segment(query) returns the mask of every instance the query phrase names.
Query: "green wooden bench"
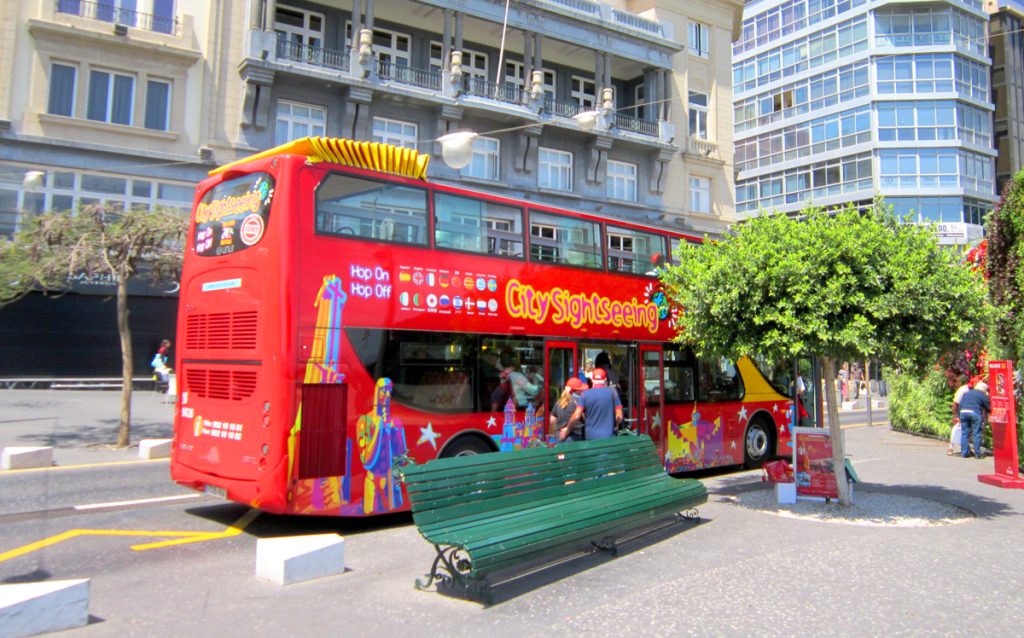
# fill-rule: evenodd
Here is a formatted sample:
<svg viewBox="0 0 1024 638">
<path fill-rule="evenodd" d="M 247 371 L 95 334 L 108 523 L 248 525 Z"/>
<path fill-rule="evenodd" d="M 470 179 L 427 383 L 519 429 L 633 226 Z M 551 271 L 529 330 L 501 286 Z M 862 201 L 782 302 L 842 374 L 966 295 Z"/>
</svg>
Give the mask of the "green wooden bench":
<svg viewBox="0 0 1024 638">
<path fill-rule="evenodd" d="M 436 580 L 458 585 L 474 597 L 490 600 L 489 574 L 526 564 L 572 545 L 591 544 L 616 554 L 614 534 L 685 513 L 688 518 L 697 519 L 695 506 L 707 501 L 706 489 L 698 480 L 670 478 L 665 472 L 649 436 L 620 436 L 607 439 L 497 453 L 435 460 L 422 465 L 410 465 L 401 469 L 415 522 L 420 533 L 438 551 L 426 583 L 416 580 L 417 589 L 427 588 Z"/>
</svg>

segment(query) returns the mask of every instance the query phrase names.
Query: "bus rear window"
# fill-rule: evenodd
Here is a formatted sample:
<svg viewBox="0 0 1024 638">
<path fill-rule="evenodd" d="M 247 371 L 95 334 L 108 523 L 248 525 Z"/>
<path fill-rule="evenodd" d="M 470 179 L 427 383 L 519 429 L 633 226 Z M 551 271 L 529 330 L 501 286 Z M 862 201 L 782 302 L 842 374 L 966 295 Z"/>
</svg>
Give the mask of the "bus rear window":
<svg viewBox="0 0 1024 638">
<path fill-rule="evenodd" d="M 198 256 L 221 256 L 233 253 L 255 245 L 263 238 L 267 225 L 274 188 L 274 178 L 265 172 L 256 172 L 241 177 L 225 181 L 211 188 L 198 203 L 194 212 L 195 224 L 194 249 Z"/>
<path fill-rule="evenodd" d="M 316 231 L 323 234 L 427 245 L 427 190 L 368 180 L 332 172 L 317 189 L 316 212 Z"/>
</svg>

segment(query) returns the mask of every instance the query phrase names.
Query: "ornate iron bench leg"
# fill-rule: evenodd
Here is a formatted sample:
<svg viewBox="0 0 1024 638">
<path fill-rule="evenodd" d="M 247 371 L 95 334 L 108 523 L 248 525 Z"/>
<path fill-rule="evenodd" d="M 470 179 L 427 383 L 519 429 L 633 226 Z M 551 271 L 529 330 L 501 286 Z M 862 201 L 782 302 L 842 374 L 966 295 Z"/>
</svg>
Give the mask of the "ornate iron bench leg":
<svg viewBox="0 0 1024 638">
<path fill-rule="evenodd" d="M 680 513 L 679 516 L 686 519 L 691 522 L 695 523 L 700 521 L 700 516 L 699 511 L 696 507 L 687 509 L 685 512 Z"/>
<path fill-rule="evenodd" d="M 466 580 L 465 575 L 470 571 L 471 565 L 469 559 L 461 555 L 463 548 L 455 546 L 443 547 L 436 544 L 434 546 L 437 554 L 432 564 L 430 572 L 425 575 L 428 579 L 425 583 L 418 577 L 415 582 L 415 587 L 420 590 L 427 589 L 434 581 L 445 582 L 450 584 L 457 583 L 464 584 Z"/>
</svg>

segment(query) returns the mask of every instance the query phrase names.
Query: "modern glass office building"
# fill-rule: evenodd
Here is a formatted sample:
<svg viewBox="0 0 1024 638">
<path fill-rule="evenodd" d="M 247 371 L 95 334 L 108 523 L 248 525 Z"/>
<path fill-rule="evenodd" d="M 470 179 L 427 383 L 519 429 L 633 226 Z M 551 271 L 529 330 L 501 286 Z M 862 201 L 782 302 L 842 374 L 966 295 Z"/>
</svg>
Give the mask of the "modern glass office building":
<svg viewBox="0 0 1024 638">
<path fill-rule="evenodd" d="M 733 51 L 737 216 L 740 220 L 767 209 L 794 213 L 809 203 L 827 207 L 852 202 L 865 205 L 879 193 L 900 212 L 922 222 L 940 222 L 940 241 L 952 244 L 967 243 L 981 234 L 981 223 L 995 201 L 992 103 L 986 33 L 988 18 L 980 0 L 908 1 L 874 0 L 756 0 L 745 4 L 742 31 Z"/>
</svg>

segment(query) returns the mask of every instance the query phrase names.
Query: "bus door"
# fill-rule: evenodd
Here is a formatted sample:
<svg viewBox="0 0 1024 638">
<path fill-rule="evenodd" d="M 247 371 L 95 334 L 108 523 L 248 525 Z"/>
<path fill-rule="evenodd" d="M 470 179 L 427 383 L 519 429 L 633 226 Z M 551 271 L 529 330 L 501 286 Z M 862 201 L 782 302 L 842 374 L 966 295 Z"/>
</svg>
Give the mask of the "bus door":
<svg viewBox="0 0 1024 638">
<path fill-rule="evenodd" d="M 544 417 L 545 421 L 544 430 L 546 434 L 558 434 L 550 431 L 548 420 L 551 412 L 570 377 L 574 376 L 581 368 L 578 364 L 577 347 L 574 342 L 556 341 L 546 341 L 545 346 L 545 368 L 544 373 L 547 411 Z"/>
<path fill-rule="evenodd" d="M 637 424 L 639 433 L 649 435 L 654 443 L 660 456 L 664 455 L 665 440 L 664 403 L 664 379 L 662 349 L 660 345 L 643 345 L 639 345 L 639 371 Z"/>
</svg>

